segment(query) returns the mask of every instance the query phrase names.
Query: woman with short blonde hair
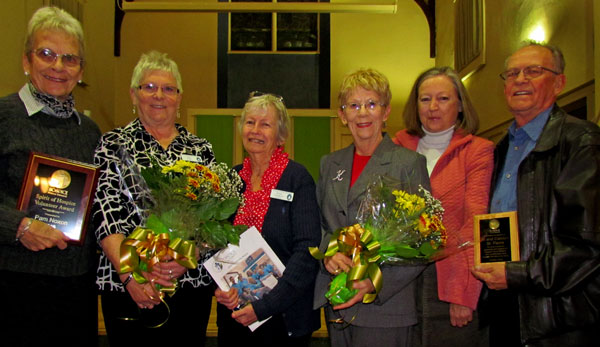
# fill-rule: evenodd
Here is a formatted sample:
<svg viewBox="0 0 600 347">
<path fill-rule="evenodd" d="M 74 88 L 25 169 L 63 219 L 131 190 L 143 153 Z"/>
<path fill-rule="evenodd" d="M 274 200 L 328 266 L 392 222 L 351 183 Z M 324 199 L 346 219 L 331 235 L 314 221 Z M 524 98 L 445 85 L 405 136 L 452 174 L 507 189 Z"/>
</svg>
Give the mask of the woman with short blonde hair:
<svg viewBox="0 0 600 347">
<path fill-rule="evenodd" d="M 321 160 L 319 181 L 317 187 L 317 198 L 321 211 L 324 236 L 321 245 L 327 245 L 330 237 L 337 230 L 357 223 L 357 212 L 368 185 L 379 175 L 386 175 L 406 183 L 402 188 L 411 193 L 416 193 L 420 185 L 429 188 L 425 159 L 417 153 L 395 145 L 382 129 L 391 112 L 391 94 L 388 79 L 381 73 L 373 69 L 360 69 L 349 74 L 343 79 L 338 97 L 340 104 L 338 115 L 341 121 L 350 131 L 354 141 L 350 146 L 324 156 Z M 417 319 L 415 290 L 417 277 L 424 267 L 420 266 L 400 267 L 382 266 L 383 286 L 373 303 L 366 304 L 361 301 L 365 295 L 375 292 L 371 279 L 356 281 L 353 285 L 359 292 L 346 303 L 334 307 L 327 302 L 325 294 L 332 279 L 342 271 L 347 272 L 352 266 L 352 259 L 339 252 L 325 258 L 317 277 L 315 288 L 315 307 L 324 306 L 331 346 L 411 346 L 409 333 Z"/>
</svg>

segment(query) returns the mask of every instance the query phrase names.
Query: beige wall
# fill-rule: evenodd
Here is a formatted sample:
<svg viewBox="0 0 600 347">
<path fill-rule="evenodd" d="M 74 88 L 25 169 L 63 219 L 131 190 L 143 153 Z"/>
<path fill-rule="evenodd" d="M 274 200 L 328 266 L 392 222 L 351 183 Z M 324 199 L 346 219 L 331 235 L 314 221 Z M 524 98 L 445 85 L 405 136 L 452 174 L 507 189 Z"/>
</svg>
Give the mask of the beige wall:
<svg viewBox="0 0 600 347">
<path fill-rule="evenodd" d="M 113 4 L 109 1 L 91 0 L 86 3 L 83 20 L 83 24 L 87 42 L 87 63 L 84 73 L 84 81 L 89 85 L 84 88 L 76 87 L 74 92 L 77 109 L 81 111 L 90 111 L 93 118 L 104 131 L 110 129 L 113 123 L 110 117 L 114 112 L 114 98 L 113 94 L 114 76 L 114 59 L 112 55 L 112 48 Z M 44 0 L 4 0 L 0 6 L 0 20 L 3 24 L 2 37 L 4 48 L 4 57 L 0 61 L 0 72 L 3 77 L 0 86 L 0 95 L 6 95 L 17 91 L 27 81 L 23 75 L 22 60 L 22 54 L 26 31 L 27 22 L 35 10 L 44 4 Z"/>
<path fill-rule="evenodd" d="M 187 14 L 129 13 L 125 15 L 121 32 L 121 57 L 113 56 L 114 2 L 103 0 L 85 0 L 83 23 L 87 45 L 86 67 L 84 73 L 85 88 L 77 87 L 74 92 L 77 109 L 81 111 L 87 110 L 103 131 L 126 124 L 133 119 L 132 106 L 128 91 L 132 70 L 141 53 L 154 49 L 166 52 L 179 64 L 185 91 L 181 107 L 181 124 L 186 124 L 186 108 L 203 108 L 216 107 L 216 30 L 217 16 L 213 14 Z M 0 19 L 5 27 L 2 32 L 5 55 L 0 62 L 0 73 L 4 76 L 0 88 L 0 95 L 4 95 L 17 91 L 25 82 L 21 61 L 22 51 L 27 22 L 35 10 L 44 4 L 44 0 L 3 0 L 0 6 Z"/>
<path fill-rule="evenodd" d="M 486 40 L 486 62 L 484 66 L 465 81 L 469 93 L 481 118 L 481 132 L 512 118 L 506 107 L 502 91 L 503 84 L 498 74 L 503 71 L 504 61 L 519 45 L 537 25 L 542 25 L 547 31 L 547 41 L 560 47 L 563 51 L 567 65 L 566 71 L 567 83 L 564 94 L 594 79 L 597 62 L 594 58 L 594 8 L 592 0 L 485 0 Z M 454 0 L 438 0 L 436 11 L 438 30 L 438 54 L 435 65 L 454 65 Z M 600 106 L 596 101 L 596 110 Z M 598 38 L 595 45 L 598 47 Z"/>
<path fill-rule="evenodd" d="M 27 1 L 19 0 L 4 0 L 0 6 L 0 23 L 2 23 L 2 41 L 4 48 L 3 56 L 0 60 L 0 71 L 2 74 L 2 79 L 0 85 L 0 95 L 4 96 L 10 93 L 16 92 L 26 81 L 22 67 L 22 55 L 24 43 L 27 21 L 35 9 L 41 5 L 42 0 L 31 0 Z"/>
<path fill-rule="evenodd" d="M 81 88 L 75 88 L 74 95 L 77 109 L 81 111 L 88 110 L 103 132 L 112 129 L 115 123 L 113 118 L 115 101 L 115 66 L 120 60 L 113 55 L 113 46 L 114 6 L 110 1 L 92 0 L 85 2 L 83 24 L 86 40 L 86 65 L 83 79 L 88 86 Z"/>
<path fill-rule="evenodd" d="M 186 124 L 185 110 L 189 108 L 216 108 L 217 28 L 217 15 L 192 13 L 126 13 L 121 32 L 121 57 L 113 57 L 113 31 L 114 13 L 112 1 L 98 0 L 89 0 L 85 2 L 84 23 L 88 45 L 87 65 L 84 80 L 89 85 L 85 89 L 77 88 L 75 92 L 76 105 L 79 110 L 89 110 L 103 131 L 126 124 L 133 118 L 128 90 L 132 69 L 141 53 L 150 49 L 155 49 L 166 52 L 177 62 L 181 70 L 185 91 L 181 107 L 182 113 L 181 123 Z M 390 79 L 394 96 L 388 130 L 392 133 L 401 128 L 400 114 L 412 82 L 419 72 L 433 65 L 434 60 L 429 58 L 429 31 L 426 20 L 420 9 L 412 0 L 399 1 L 397 14 L 332 14 L 331 62 L 332 108 L 337 108 L 337 89 L 342 78 L 346 73 L 360 67 L 371 67 L 382 71 Z M 42 4 L 44 0 L 4 0 L 0 7 L 0 16 L 9 26 L 3 33 L 8 55 L 0 63 L 0 70 L 7 79 L 0 87 L 0 93 L 4 95 L 17 90 L 25 82 L 20 65 L 22 45 L 26 23 L 34 9 Z"/>
<path fill-rule="evenodd" d="M 392 110 L 388 123 L 387 131 L 392 135 L 403 127 L 401 117 L 405 103 L 413 83 L 419 73 L 434 65 L 435 60 L 429 57 L 429 30 L 426 18 L 421 10 L 415 2 L 408 0 L 399 0 L 397 14 L 331 14 L 331 107 L 335 109 L 339 106 L 337 102 L 338 89 L 344 75 L 361 67 L 377 69 L 387 76 L 390 81 L 392 93 Z"/>
<path fill-rule="evenodd" d="M 186 126 L 186 108 L 211 108 L 216 107 L 217 82 L 217 14 L 181 13 L 127 13 L 123 22 L 121 41 L 121 56 L 118 63 L 115 67 L 115 126 L 123 126 L 133 119 L 131 100 L 129 94 L 129 87 L 132 71 L 142 53 L 152 49 L 168 53 L 171 58 L 177 62 L 182 76 L 184 92 L 180 109 L 181 117 L 178 121 Z"/>
<path fill-rule="evenodd" d="M 105 0 L 86 0 L 83 23 L 88 45 L 86 70 L 83 78 L 89 86 L 75 90 L 76 104 L 79 110 L 88 110 L 104 132 L 133 120 L 128 89 L 132 69 L 141 53 L 151 49 L 167 52 L 180 66 L 185 91 L 182 102 L 180 123 L 186 125 L 185 111 L 189 108 L 216 108 L 217 30 L 217 15 L 193 13 L 126 13 L 121 32 L 121 57 L 113 57 L 114 2 Z M 454 0 L 437 0 L 437 59 L 429 59 L 429 29 L 424 15 L 413 0 L 399 0 L 397 14 L 331 14 L 331 108 L 337 108 L 337 91 L 342 78 L 346 73 L 361 67 L 371 67 L 382 71 L 390 79 L 393 95 L 392 114 L 388 123 L 388 132 L 393 133 L 402 127 L 401 114 L 412 83 L 420 72 L 434 65 L 453 65 L 454 33 Z M 567 62 L 567 92 L 600 74 L 600 59 L 594 59 L 594 50 L 600 51 L 599 33 L 594 42 L 594 32 L 600 32 L 600 9 L 590 0 L 486 0 L 486 64 L 465 82 L 481 116 L 481 131 L 485 130 L 510 119 L 502 95 L 502 83 L 497 74 L 502 71 L 504 60 L 526 36 L 530 27 L 540 21 L 546 21 L 550 40 L 563 48 Z M 43 0 L 3 0 L 0 6 L 0 19 L 4 25 L 2 35 L 5 54 L 0 64 L 3 80 L 0 86 L 0 95 L 6 95 L 19 89 L 25 81 L 21 65 L 21 54 L 27 20 Z M 600 113 L 600 92 L 594 96 L 596 114 Z"/>
</svg>

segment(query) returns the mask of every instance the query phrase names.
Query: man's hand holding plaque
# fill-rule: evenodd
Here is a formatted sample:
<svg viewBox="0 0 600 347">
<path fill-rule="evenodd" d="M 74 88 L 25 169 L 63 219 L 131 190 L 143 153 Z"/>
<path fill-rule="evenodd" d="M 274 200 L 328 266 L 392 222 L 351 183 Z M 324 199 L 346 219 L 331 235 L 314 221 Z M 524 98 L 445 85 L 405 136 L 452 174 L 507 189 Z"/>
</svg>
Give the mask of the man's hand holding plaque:
<svg viewBox="0 0 600 347">
<path fill-rule="evenodd" d="M 511 261 L 517 261 L 520 259 L 519 252 L 519 243 L 517 217 L 516 211 L 508 212 L 477 215 L 474 216 L 474 237 L 475 265 Z"/>
<path fill-rule="evenodd" d="M 509 212 L 478 215 L 474 216 L 474 260 L 475 266 L 472 271 L 473 275 L 477 278 L 485 282 L 490 289 L 499 290 L 506 289 L 507 287 L 505 268 L 507 261 L 517 261 L 520 259 L 517 216 L 515 211 Z"/>
<path fill-rule="evenodd" d="M 484 282 L 485 282 L 489 289 L 498 290 L 507 289 L 506 270 L 505 271 L 506 263 L 504 262 L 498 262 L 494 263 L 490 263 L 477 265 L 473 268 L 472 272 L 475 277 Z"/>
</svg>

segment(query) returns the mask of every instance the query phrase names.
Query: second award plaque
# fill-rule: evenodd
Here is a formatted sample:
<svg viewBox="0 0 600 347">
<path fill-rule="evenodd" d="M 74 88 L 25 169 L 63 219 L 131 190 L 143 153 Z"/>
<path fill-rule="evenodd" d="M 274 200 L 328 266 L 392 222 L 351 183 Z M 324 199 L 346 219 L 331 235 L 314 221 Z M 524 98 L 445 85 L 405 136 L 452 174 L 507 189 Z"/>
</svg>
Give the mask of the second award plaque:
<svg viewBox="0 0 600 347">
<path fill-rule="evenodd" d="M 517 215 L 515 210 L 510 212 L 476 215 L 474 217 L 474 258 L 475 266 L 484 263 L 491 263 L 513 261 L 520 260 Z"/>
<path fill-rule="evenodd" d="M 27 212 L 27 216 L 46 223 L 61 231 L 72 240 L 68 243 L 82 245 L 85 238 L 85 233 L 99 172 L 95 166 L 63 158 L 32 152 L 30 156 L 25 176 L 23 182 L 17 208 Z"/>
</svg>

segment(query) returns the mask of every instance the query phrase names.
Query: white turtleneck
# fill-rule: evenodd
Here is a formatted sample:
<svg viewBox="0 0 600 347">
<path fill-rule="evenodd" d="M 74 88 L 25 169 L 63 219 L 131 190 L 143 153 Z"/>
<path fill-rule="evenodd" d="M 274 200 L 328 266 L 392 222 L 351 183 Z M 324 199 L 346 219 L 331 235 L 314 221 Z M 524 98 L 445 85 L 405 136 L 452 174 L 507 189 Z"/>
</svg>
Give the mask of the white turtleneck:
<svg viewBox="0 0 600 347">
<path fill-rule="evenodd" d="M 417 152 L 425 156 L 427 160 L 427 168 L 430 176 L 437 162 L 448 146 L 453 135 L 454 131 L 454 126 L 448 129 L 440 132 L 434 133 L 427 131 L 423 126 L 422 129 L 426 136 L 421 137 L 418 143 Z"/>
</svg>

